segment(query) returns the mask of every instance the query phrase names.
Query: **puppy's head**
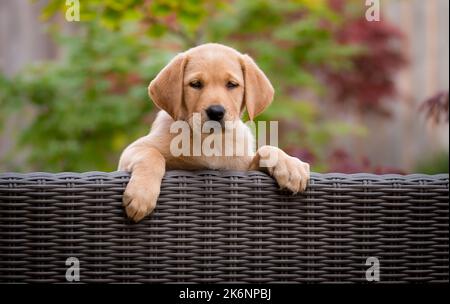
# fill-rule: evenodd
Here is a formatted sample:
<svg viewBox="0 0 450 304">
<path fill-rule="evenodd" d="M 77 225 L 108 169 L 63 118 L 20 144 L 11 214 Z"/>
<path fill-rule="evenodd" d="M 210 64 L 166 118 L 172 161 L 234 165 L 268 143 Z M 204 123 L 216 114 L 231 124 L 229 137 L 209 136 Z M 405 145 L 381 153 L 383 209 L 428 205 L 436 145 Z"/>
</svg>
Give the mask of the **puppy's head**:
<svg viewBox="0 0 450 304">
<path fill-rule="evenodd" d="M 229 47 L 223 45 L 210 43 L 199 46 L 177 55 L 157 76 L 150 84 L 148 88 L 149 94 L 156 106 L 165 111 L 175 120 L 184 120 L 190 122 L 194 113 L 201 113 L 202 122 L 209 120 L 219 121 L 222 125 L 226 121 L 234 121 L 240 119 L 244 109 L 246 107 L 251 120 L 264 110 L 272 101 L 274 92 L 272 85 L 265 75 L 248 55 L 244 55 Z"/>
</svg>

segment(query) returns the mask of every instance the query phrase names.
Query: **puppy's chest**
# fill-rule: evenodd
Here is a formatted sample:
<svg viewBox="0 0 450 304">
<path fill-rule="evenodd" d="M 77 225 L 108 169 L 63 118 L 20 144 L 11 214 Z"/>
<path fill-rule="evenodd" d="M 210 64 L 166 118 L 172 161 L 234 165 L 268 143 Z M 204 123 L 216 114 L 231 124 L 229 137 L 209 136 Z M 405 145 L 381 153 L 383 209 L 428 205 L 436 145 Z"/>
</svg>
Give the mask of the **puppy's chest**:
<svg viewBox="0 0 450 304">
<path fill-rule="evenodd" d="M 202 170 L 206 169 L 221 170 L 247 170 L 252 158 L 251 156 L 230 156 L 232 157 L 224 156 L 179 156 L 181 157 L 171 158 L 166 160 L 166 165 L 167 169 L 171 169 L 178 170 L 176 169 L 187 170 Z"/>
<path fill-rule="evenodd" d="M 174 169 L 199 170 L 205 169 L 226 170 L 247 170 L 254 154 L 254 140 L 253 135 L 242 123 L 237 125 L 237 128 L 232 129 L 228 129 L 224 132 L 207 134 L 198 134 L 194 136 L 191 134 L 189 142 L 189 149 L 185 149 L 185 153 L 176 157 L 172 154 L 166 158 L 167 169 Z"/>
<path fill-rule="evenodd" d="M 201 154 L 196 156 L 192 155 L 183 155 L 176 157 L 171 157 L 166 160 L 168 169 L 202 170 L 206 169 L 221 170 L 247 170 L 253 157 L 253 152 L 250 150 L 241 149 L 238 154 L 235 150 L 231 150 L 232 146 L 227 146 L 227 152 L 223 144 L 222 147 L 213 147 L 211 150 L 207 149 L 202 149 Z"/>
</svg>

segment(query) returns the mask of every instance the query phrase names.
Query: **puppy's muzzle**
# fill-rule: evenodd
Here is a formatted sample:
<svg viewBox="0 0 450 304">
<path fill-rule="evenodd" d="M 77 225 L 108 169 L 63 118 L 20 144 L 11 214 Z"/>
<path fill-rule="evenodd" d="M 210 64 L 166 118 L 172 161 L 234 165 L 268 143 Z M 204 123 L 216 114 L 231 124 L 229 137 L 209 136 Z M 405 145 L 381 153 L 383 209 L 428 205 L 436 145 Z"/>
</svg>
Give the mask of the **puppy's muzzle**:
<svg viewBox="0 0 450 304">
<path fill-rule="evenodd" d="M 220 121 L 222 120 L 224 116 L 226 111 L 224 107 L 220 105 L 211 105 L 213 106 L 209 106 L 206 110 L 206 113 L 209 119 L 215 121 Z"/>
</svg>

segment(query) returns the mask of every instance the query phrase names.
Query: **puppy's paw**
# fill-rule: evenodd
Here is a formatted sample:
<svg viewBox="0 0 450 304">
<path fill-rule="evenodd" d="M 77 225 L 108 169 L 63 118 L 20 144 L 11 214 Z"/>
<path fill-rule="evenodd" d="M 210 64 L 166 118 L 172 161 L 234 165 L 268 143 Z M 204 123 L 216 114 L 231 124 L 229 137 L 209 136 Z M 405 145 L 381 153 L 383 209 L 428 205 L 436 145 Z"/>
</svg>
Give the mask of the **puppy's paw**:
<svg viewBox="0 0 450 304">
<path fill-rule="evenodd" d="M 150 179 L 138 178 L 132 176 L 127 186 L 123 196 L 123 203 L 127 216 L 134 221 L 138 222 L 153 211 L 156 205 L 160 190 L 159 187 L 155 187 L 156 183 L 152 183 Z"/>
<path fill-rule="evenodd" d="M 279 158 L 277 163 L 274 167 L 268 168 L 270 173 L 277 181 L 281 189 L 286 188 L 291 191 L 295 194 L 296 193 L 305 191 L 310 175 L 310 171 L 309 164 L 301 161 L 295 157 L 288 156 Z"/>
<path fill-rule="evenodd" d="M 278 148 L 267 146 L 265 146 L 257 152 L 261 154 L 261 159 L 269 159 L 271 156 L 274 160 L 274 164 L 267 167 L 270 175 L 274 177 L 282 189 L 285 188 L 295 193 L 301 192 L 305 191 L 310 175 L 310 167 L 308 163 L 303 162 L 299 159 L 288 155 Z"/>
</svg>

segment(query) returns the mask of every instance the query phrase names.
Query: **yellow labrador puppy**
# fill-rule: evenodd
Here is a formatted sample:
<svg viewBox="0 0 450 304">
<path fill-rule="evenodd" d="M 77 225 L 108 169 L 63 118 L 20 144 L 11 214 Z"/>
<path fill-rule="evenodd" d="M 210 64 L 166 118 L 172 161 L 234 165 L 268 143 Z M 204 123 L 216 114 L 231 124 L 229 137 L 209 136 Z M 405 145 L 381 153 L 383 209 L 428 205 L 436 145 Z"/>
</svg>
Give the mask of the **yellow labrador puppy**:
<svg viewBox="0 0 450 304">
<path fill-rule="evenodd" d="M 295 193 L 305 190 L 310 173 L 309 164 L 288 155 L 277 147 L 269 146 L 261 146 L 255 153 L 251 147 L 254 140 L 249 128 L 240 119 L 246 107 L 251 121 L 272 102 L 274 90 L 269 80 L 250 57 L 224 45 L 209 43 L 188 50 L 175 56 L 149 85 L 148 92 L 156 106 L 160 109 L 149 134 L 135 141 L 124 150 L 120 158 L 118 169 L 131 172 L 131 177 L 124 194 L 123 203 L 128 217 L 138 222 L 155 209 L 160 190 L 161 182 L 166 170 L 173 169 L 195 170 L 202 169 L 237 170 L 259 170 L 266 171 L 275 178 L 281 188 L 286 188 Z M 174 154 L 171 146 L 177 134 L 171 129 L 176 121 L 186 122 L 191 129 L 195 129 L 196 123 L 215 122 L 220 126 L 226 125 L 222 134 L 232 129 L 234 136 L 224 136 L 220 140 L 224 147 L 235 146 L 245 146 L 245 153 L 240 154 L 200 153 Z M 189 153 L 196 149 L 195 132 L 191 132 L 187 142 Z M 205 134 L 200 134 L 200 143 L 206 140 Z M 267 161 L 275 155 L 274 161 Z M 195 112 L 199 120 L 195 122 Z M 267 164 L 262 164 L 265 159 Z"/>
</svg>

